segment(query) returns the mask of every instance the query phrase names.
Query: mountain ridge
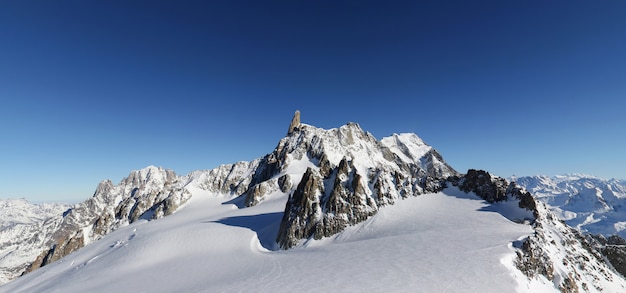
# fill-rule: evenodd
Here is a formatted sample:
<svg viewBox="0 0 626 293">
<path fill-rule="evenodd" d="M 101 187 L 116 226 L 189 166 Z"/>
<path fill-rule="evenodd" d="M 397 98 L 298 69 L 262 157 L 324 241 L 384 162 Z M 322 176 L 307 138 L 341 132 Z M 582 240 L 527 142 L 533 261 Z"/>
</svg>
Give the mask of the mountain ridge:
<svg viewBox="0 0 626 293">
<path fill-rule="evenodd" d="M 268 251 L 306 246 L 308 242 L 329 239 L 351 227 L 361 224 L 376 216 L 379 211 L 400 201 L 426 194 L 436 194 L 455 188 L 483 199 L 507 219 L 533 228 L 536 233 L 510 245 L 517 257 L 509 263 L 525 277 L 518 280 L 524 284 L 542 284 L 565 290 L 579 289 L 585 291 L 594 286 L 593 279 L 604 278 L 610 281 L 598 283 L 599 288 L 613 285 L 625 289 L 625 281 L 614 270 L 585 239 L 557 221 L 555 216 L 526 190 L 514 183 L 480 170 L 470 170 L 465 174 L 460 174 L 446 163 L 440 154 L 414 134 L 397 134 L 378 140 L 355 123 L 349 123 L 338 128 L 322 129 L 300 122 L 300 113 L 296 112 L 287 133 L 272 152 L 256 160 L 222 165 L 210 170 L 194 171 L 184 176 L 176 175 L 173 171 L 153 166 L 133 171 L 116 186 L 109 180 L 102 181 L 91 198 L 61 215 L 29 227 L 24 235 L 38 235 L 27 245 L 7 245 L 6 240 L 14 231 L 0 231 L 2 277 L 6 280 L 48 265 L 71 253 L 131 224 L 159 219 L 175 213 L 193 199 L 207 196 L 224 198 L 222 204 L 234 204 L 237 211 L 252 211 L 282 206 L 282 212 L 263 215 L 269 226 L 250 225 L 245 218 L 221 219 L 219 223 L 247 227 L 256 232 L 261 246 Z M 569 246 L 548 239 L 570 240 Z M 580 267 L 581 259 L 588 259 L 588 267 Z"/>
</svg>

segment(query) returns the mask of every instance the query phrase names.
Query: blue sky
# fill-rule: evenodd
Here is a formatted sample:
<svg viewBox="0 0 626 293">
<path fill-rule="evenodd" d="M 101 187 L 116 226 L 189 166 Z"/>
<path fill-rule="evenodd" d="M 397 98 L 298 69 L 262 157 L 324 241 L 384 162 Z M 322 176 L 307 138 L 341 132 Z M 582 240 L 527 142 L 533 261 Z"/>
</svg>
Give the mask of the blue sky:
<svg viewBox="0 0 626 293">
<path fill-rule="evenodd" d="M 251 160 L 271 152 L 286 131 L 294 110 L 300 109 L 304 123 L 331 129 L 353 120 L 378 138 L 401 132 L 414 132 L 441 152 L 444 158 L 459 171 L 479 167 L 501 176 L 582 172 L 606 178 L 626 178 L 626 114 L 626 1 L 169 1 L 22 1 L 0 3 L 0 198 L 24 197 L 34 201 L 65 200 L 79 201 L 90 197 L 101 179 L 111 179 L 117 183 L 132 170 L 154 165 L 173 169 L 180 174 L 242 160 Z"/>
</svg>

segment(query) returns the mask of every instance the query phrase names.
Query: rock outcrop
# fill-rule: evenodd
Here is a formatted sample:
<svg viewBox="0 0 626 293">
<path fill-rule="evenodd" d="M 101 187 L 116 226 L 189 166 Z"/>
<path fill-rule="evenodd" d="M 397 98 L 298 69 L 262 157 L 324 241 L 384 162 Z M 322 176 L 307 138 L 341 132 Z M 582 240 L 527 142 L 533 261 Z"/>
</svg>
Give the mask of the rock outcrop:
<svg viewBox="0 0 626 293">
<path fill-rule="evenodd" d="M 536 202 L 532 195 L 522 187 L 518 186 L 515 182 L 510 182 L 503 178 L 489 174 L 488 172 L 481 170 L 469 169 L 466 174 L 461 177 L 455 176 L 449 178 L 452 184 L 459 187 L 459 189 L 465 192 L 472 192 L 487 201 L 491 203 L 513 199 L 519 201 L 519 207 L 536 213 Z"/>
<path fill-rule="evenodd" d="M 289 135 L 295 131 L 298 126 L 299 128 L 300 122 L 300 111 L 298 110 L 296 110 L 289 126 L 288 130 L 287 135 Z"/>
</svg>

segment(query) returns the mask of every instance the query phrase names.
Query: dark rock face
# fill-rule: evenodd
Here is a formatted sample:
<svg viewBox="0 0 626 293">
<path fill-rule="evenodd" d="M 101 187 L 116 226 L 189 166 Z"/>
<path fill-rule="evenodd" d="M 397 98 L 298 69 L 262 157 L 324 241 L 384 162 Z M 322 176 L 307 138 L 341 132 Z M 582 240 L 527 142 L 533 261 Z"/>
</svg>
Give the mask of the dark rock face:
<svg viewBox="0 0 626 293">
<path fill-rule="evenodd" d="M 278 184 L 281 191 L 281 192 L 285 193 L 289 191 L 291 189 L 292 185 L 291 179 L 290 175 L 286 174 L 278 178 Z"/>
<path fill-rule="evenodd" d="M 289 128 L 287 134 L 288 135 L 290 135 L 300 124 L 300 111 L 296 110 L 289 126 Z"/>
<path fill-rule="evenodd" d="M 544 276 L 551 281 L 554 279 L 554 268 L 551 261 L 541 246 L 537 241 L 527 241 L 522 242 L 521 253 L 518 252 L 517 268 L 529 277 L 534 277 L 537 273 Z"/>
<path fill-rule="evenodd" d="M 331 236 L 341 231 L 346 227 L 361 222 L 377 212 L 377 204 L 366 193 L 362 182 L 362 178 L 351 163 L 344 158 L 336 168 L 332 170 L 330 177 L 325 179 L 320 173 L 310 168 L 305 173 L 300 183 L 287 202 L 277 239 L 278 244 L 285 249 L 295 246 L 302 239 L 312 238 L 317 239 Z"/>
<path fill-rule="evenodd" d="M 587 235 L 586 240 L 592 245 L 594 249 L 601 252 L 604 257 L 608 260 L 615 270 L 621 274 L 622 276 L 626 277 L 626 240 L 617 235 L 612 235 L 607 238 L 602 235 Z"/>
<path fill-rule="evenodd" d="M 67 238 L 60 238 L 57 243 L 53 244 L 50 249 L 41 253 L 34 262 L 30 264 L 22 274 L 25 274 L 39 268 L 51 263 L 83 247 L 84 245 L 84 240 L 83 236 L 79 233 L 75 233 Z"/>
<path fill-rule="evenodd" d="M 511 198 L 520 200 L 519 207 L 532 211 L 535 217 L 537 217 L 536 203 L 535 200 L 531 194 L 523 188 L 518 186 L 515 182 L 509 182 L 504 178 L 493 176 L 486 171 L 470 169 L 463 177 L 452 177 L 449 179 L 453 185 L 458 186 L 461 191 L 468 192 L 473 192 L 480 197 L 489 202 L 492 203 L 500 201 L 504 201 Z"/>
<path fill-rule="evenodd" d="M 504 178 L 497 177 L 493 178 L 487 171 L 470 169 L 460 182 L 459 187 L 463 192 L 473 192 L 480 197 L 491 203 L 499 201 L 503 201 L 507 199 L 506 191 L 509 184 Z"/>
<path fill-rule="evenodd" d="M 295 246 L 300 239 L 307 238 L 311 236 L 316 230 L 316 226 L 321 215 L 320 196 L 323 192 L 323 186 L 319 174 L 309 167 L 304 174 L 300 183 L 289 199 L 287 206 L 292 207 L 285 210 L 279 230 L 277 241 L 281 247 L 286 248 Z"/>
<path fill-rule="evenodd" d="M 382 169 L 372 170 L 369 177 L 362 176 L 356 169 L 351 161 L 344 157 L 336 168 L 322 168 L 318 171 L 308 168 L 296 190 L 290 196 L 286 205 L 277 238 L 277 242 L 281 248 L 288 249 L 298 244 L 300 240 L 309 238 L 318 239 L 331 236 L 342 231 L 347 227 L 364 221 L 376 213 L 380 207 L 389 204 L 393 204 L 396 195 L 407 196 L 414 196 L 424 193 L 441 191 L 446 185 L 446 180 L 439 178 L 426 177 L 418 179 L 411 175 L 404 175 L 400 173 Z"/>
</svg>

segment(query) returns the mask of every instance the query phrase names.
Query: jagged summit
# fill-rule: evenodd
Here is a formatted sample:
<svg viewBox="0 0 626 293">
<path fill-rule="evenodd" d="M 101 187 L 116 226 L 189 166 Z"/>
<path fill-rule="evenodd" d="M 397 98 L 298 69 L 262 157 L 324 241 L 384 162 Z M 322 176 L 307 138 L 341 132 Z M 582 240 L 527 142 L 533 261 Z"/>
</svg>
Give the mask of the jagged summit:
<svg viewBox="0 0 626 293">
<path fill-rule="evenodd" d="M 280 247 L 285 249 L 295 246 L 302 240 L 312 237 L 316 239 L 333 235 L 349 226 L 365 220 L 376 213 L 380 207 L 391 204 L 399 199 L 444 189 L 447 177 L 459 174 L 446 163 L 438 153 L 415 135 L 406 134 L 393 136 L 379 141 L 370 133 L 363 130 L 359 124 L 351 122 L 338 128 L 324 129 L 301 123 L 297 127 L 293 127 L 298 120 L 300 113 L 296 112 L 287 136 L 281 140 L 275 150 L 262 159 L 251 180 L 245 199 L 245 207 L 257 205 L 279 191 L 289 195 L 277 239 Z"/>
<path fill-rule="evenodd" d="M 360 184 L 367 186 L 378 182 L 377 188 L 382 188 L 383 183 L 378 180 L 393 181 L 385 173 L 390 172 L 398 175 L 407 173 L 407 177 L 423 179 L 439 177 L 444 178 L 458 173 L 445 163 L 440 155 L 431 147 L 422 142 L 417 136 L 403 135 L 394 140 L 386 138 L 379 142 L 371 133 L 364 131 L 358 123 L 351 122 L 338 128 L 324 129 L 302 123 L 287 136 L 280 140 L 274 151 L 263 158 L 253 177 L 246 200 L 246 206 L 252 206 L 263 200 L 264 195 L 279 188 L 286 191 L 285 186 L 277 186 L 278 179 L 282 177 L 281 182 L 299 182 L 307 166 L 318 172 L 320 176 L 327 177 L 344 161 L 352 167 L 359 176 Z M 407 187 L 396 192 L 389 193 L 385 201 L 393 202 L 396 198 L 403 197 L 409 194 L 419 193 L 422 188 L 414 182 L 406 182 Z M 367 189 L 368 196 L 378 192 Z"/>
</svg>

